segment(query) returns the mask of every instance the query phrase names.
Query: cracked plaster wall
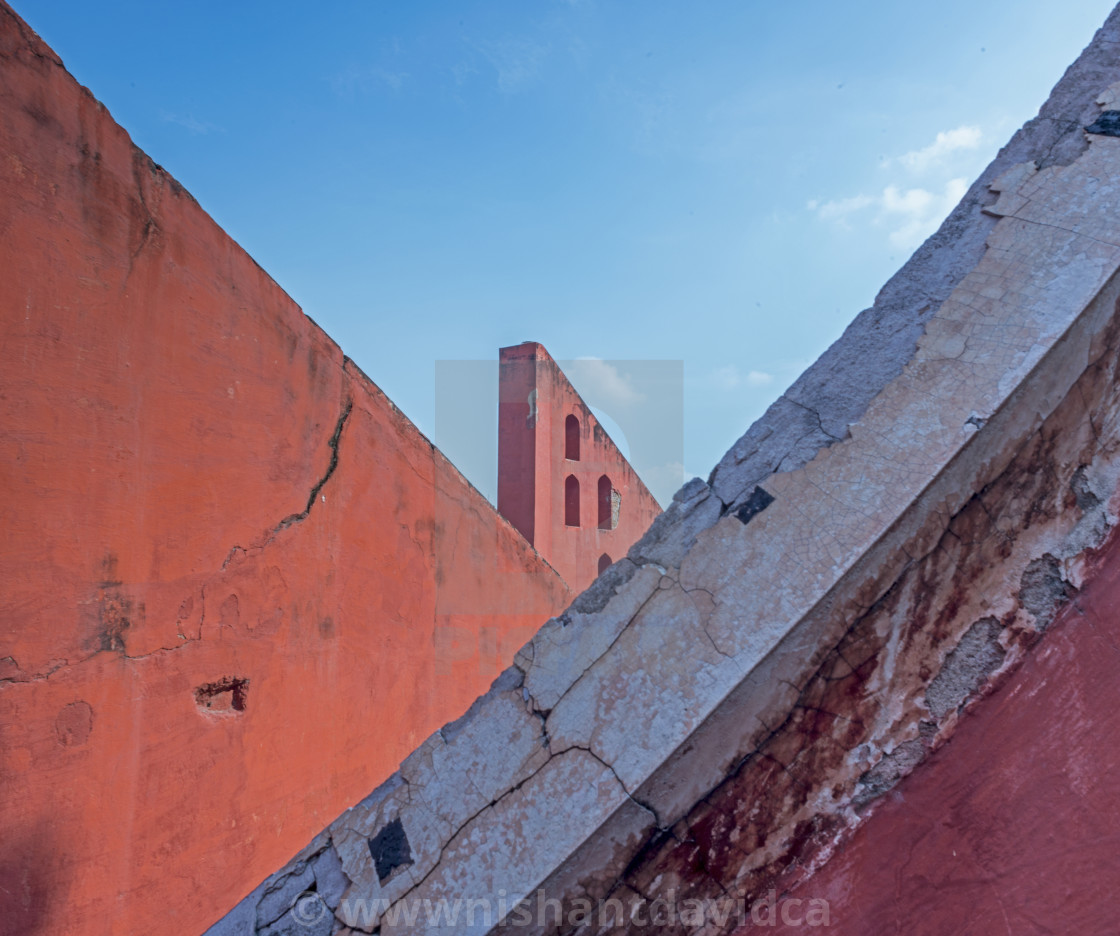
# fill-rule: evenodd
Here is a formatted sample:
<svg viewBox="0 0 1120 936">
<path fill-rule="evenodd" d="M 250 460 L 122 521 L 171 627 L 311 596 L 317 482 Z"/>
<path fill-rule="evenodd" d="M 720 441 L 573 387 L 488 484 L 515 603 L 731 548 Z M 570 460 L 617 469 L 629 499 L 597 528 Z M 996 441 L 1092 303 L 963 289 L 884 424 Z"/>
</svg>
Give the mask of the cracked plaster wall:
<svg viewBox="0 0 1120 936">
<path fill-rule="evenodd" d="M 531 896 L 538 886 L 559 899 L 612 896 L 631 903 L 660 896 L 739 897 L 792 886 L 822 865 L 883 796 L 953 735 L 962 706 L 990 691 L 1038 647 L 1057 610 L 1095 573 L 1094 553 L 1116 520 L 1116 396 L 1120 140 L 1083 131 L 1110 105 L 1120 73 L 1120 12 L 1115 11 L 1035 119 L 1013 138 L 945 223 L 844 335 L 730 451 L 706 483 L 692 481 L 634 549 L 519 652 L 514 667 L 468 715 L 472 734 L 437 735 L 403 763 L 399 777 L 335 821 L 302 857 L 337 852 L 347 881 L 325 898 L 323 931 L 424 930 L 392 925 L 392 913 L 352 918 L 346 901 L 361 898 L 398 908 L 422 899 Z M 397 820 L 413 842 L 412 863 L 381 880 L 371 868 L 366 837 Z M 483 741 L 523 738 L 503 756 L 505 780 L 467 797 L 448 795 L 495 757 Z M 253 932 L 253 901 L 293 880 L 290 867 L 267 882 L 214 932 Z M 282 933 L 292 920 L 282 914 L 259 930 Z"/>
<path fill-rule="evenodd" d="M 914 936 L 940 936 L 945 933 L 1113 933 L 1115 926 L 1116 849 L 1120 843 L 1116 778 L 1120 731 L 1120 685 L 1114 676 L 1120 645 L 1115 608 L 1120 596 L 1120 538 L 1113 536 L 1085 585 L 1057 616 L 1038 646 L 1014 673 L 998 673 L 989 698 L 967 709 L 950 743 L 928 754 L 928 761 L 878 802 L 871 816 L 815 875 L 790 889 L 791 898 L 813 897 L 829 903 L 833 933 L 852 934 L 905 932 Z M 805 932 L 803 928 L 783 926 L 778 918 L 776 925 L 742 929 L 742 936 L 755 932 L 780 933 Z"/>
<path fill-rule="evenodd" d="M 27 933 L 200 932 L 346 807 L 383 780 L 432 729 L 465 709 L 541 622 L 571 600 L 566 585 L 391 403 L 161 168 L 153 164 L 9 7 L 0 3 L 0 392 L 4 587 L 0 614 L 0 931 Z"/>
<path fill-rule="evenodd" d="M 834 933 L 899 932 L 928 936 L 952 932 L 1015 933 L 1106 933 L 1114 931 L 1115 854 L 1120 838 L 1116 778 L 1120 731 L 1120 683 L 1114 678 L 1120 642 L 1115 608 L 1120 597 L 1120 538 L 1114 534 L 1081 570 L 1082 587 L 1046 573 L 1051 584 L 1040 590 L 1039 568 L 1055 568 L 1056 557 L 1048 554 L 1030 564 L 1020 580 L 1018 618 L 1045 630 L 1043 637 L 991 617 L 977 622 L 984 634 L 979 641 L 968 639 L 979 630 L 975 624 L 946 659 L 941 671 L 978 676 L 983 705 L 964 704 L 950 744 L 929 744 L 926 735 L 915 742 L 917 759 L 929 762 L 893 787 L 851 837 L 816 874 L 790 886 L 790 897 L 828 901 Z M 1110 504 L 1077 505 L 1083 513 L 1078 538 L 1116 508 L 1116 496 Z M 1007 642 L 1022 656 L 1021 665 L 1004 666 L 989 651 Z M 801 927 L 783 926 L 779 917 L 775 925 L 745 926 L 739 932 L 802 932 Z M 956 700 L 928 690 L 926 698 L 931 714 Z M 953 666 L 953 658 L 963 647 L 978 666 Z"/>
<path fill-rule="evenodd" d="M 903 552 L 903 565 L 870 608 L 859 595 L 836 593 L 822 611 L 830 621 L 847 627 L 816 646 L 800 669 L 787 663 L 779 682 L 757 687 L 744 707 L 735 707 L 692 738 L 683 762 L 695 759 L 707 733 L 719 732 L 725 777 L 670 828 L 653 837 L 612 888 L 625 901 L 692 898 L 717 904 L 728 898 L 753 902 L 773 890 L 801 896 L 825 893 L 811 877 L 836 852 L 843 855 L 846 837 L 898 783 L 953 738 L 965 710 L 999 688 L 1033 653 L 1045 651 L 1054 616 L 1101 574 L 1115 575 L 1116 546 L 1107 557 L 1097 552 L 1116 523 L 1120 474 L 1119 314 L 1115 313 L 1085 371 L 1038 430 L 985 455 L 1001 469 L 952 514 L 937 514 Z M 860 912 L 859 880 L 847 879 L 857 892 L 835 906 L 842 932 L 883 931 Z M 1052 742 L 1069 712 L 1057 706 L 1046 723 L 1006 739 L 1007 748 Z M 919 923 L 921 898 L 894 901 L 909 932 Z M 977 756 L 952 768 L 957 776 L 983 776 L 988 762 Z M 1045 847 L 1057 851 L 1078 846 L 1078 838 L 1058 833 Z M 901 833 L 893 845 L 896 872 L 911 844 Z M 730 720 L 738 721 L 741 743 L 729 746 Z M 741 717 L 753 708 L 755 731 L 743 731 Z M 904 893 L 923 884 L 908 873 L 902 879 Z M 1013 847 L 1040 847 L 1030 836 Z M 979 828 L 963 833 L 972 840 L 983 834 Z M 956 756 L 950 746 L 942 756 L 951 762 Z M 1116 289 L 1107 298 L 1115 309 Z"/>
</svg>

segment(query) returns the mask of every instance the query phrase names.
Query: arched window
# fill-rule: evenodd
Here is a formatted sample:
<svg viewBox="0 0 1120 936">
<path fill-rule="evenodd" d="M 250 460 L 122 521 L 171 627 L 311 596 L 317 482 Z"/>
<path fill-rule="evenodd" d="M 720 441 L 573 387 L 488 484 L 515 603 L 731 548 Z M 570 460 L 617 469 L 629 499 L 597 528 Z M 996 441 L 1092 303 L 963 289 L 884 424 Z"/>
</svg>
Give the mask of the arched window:
<svg viewBox="0 0 1120 936">
<path fill-rule="evenodd" d="M 565 422 L 565 459 L 577 461 L 580 459 L 580 424 L 578 418 L 574 415 L 567 415 Z"/>
<path fill-rule="evenodd" d="M 574 475 L 569 475 L 565 481 L 565 522 L 567 526 L 580 527 L 580 496 L 579 483 Z"/>
<path fill-rule="evenodd" d="M 598 527 L 602 530 L 612 530 L 617 527 L 621 500 L 621 494 L 614 489 L 608 476 L 603 474 L 598 480 Z"/>
<path fill-rule="evenodd" d="M 599 557 L 598 564 L 598 574 L 601 575 L 605 570 L 611 566 L 612 562 L 611 557 L 605 553 Z"/>
</svg>

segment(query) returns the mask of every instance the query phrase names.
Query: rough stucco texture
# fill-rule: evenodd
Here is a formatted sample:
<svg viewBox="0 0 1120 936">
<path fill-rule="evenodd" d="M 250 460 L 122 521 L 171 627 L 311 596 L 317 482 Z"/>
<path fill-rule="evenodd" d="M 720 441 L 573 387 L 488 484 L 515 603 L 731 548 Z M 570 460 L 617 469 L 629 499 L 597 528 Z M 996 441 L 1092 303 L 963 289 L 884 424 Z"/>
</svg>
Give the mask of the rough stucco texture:
<svg viewBox="0 0 1120 936">
<path fill-rule="evenodd" d="M 1115 675 L 1120 652 L 1120 538 L 1115 537 L 1091 580 L 1051 627 L 1042 646 L 985 704 L 969 709 L 951 742 L 933 755 L 926 766 L 901 782 L 824 868 L 793 891 L 790 897 L 828 900 L 832 933 L 934 936 L 949 933 L 1115 933 L 1116 854 L 1120 846 L 1120 794 L 1114 781 L 1120 766 L 1120 684 Z M 744 927 L 740 934 L 804 932 L 806 928 L 782 926 L 778 915 L 775 926 Z"/>
<path fill-rule="evenodd" d="M 0 4 L 0 393 L 2 505 L 0 644 L 0 930 L 15 933 L 201 932 L 343 810 L 381 782 L 434 728 L 462 712 L 542 622 L 571 598 L 563 582 L 337 348 L 165 172 L 151 162 L 6 5 Z"/>
</svg>

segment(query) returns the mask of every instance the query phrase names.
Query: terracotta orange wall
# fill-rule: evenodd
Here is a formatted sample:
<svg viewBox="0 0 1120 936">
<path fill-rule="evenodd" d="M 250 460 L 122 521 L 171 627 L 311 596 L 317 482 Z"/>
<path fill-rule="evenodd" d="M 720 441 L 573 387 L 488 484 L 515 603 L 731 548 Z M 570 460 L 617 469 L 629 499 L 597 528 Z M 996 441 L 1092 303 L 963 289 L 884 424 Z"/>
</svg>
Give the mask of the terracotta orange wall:
<svg viewBox="0 0 1120 936">
<path fill-rule="evenodd" d="M 1055 620 L 1039 646 L 998 690 L 968 711 L 950 742 L 897 786 L 836 856 L 789 895 L 806 901 L 785 911 L 791 924 L 804 917 L 811 898 L 829 901 L 829 929 L 781 925 L 782 901 L 777 901 L 776 926 L 769 925 L 769 910 L 758 909 L 763 924 L 740 929 L 741 936 L 757 933 L 905 934 L 909 936 L 943 936 L 950 933 L 993 934 L 1110 934 L 1118 931 L 1116 893 L 1120 878 L 1120 696 L 1120 538 L 1114 535 L 1089 583 Z"/>
<path fill-rule="evenodd" d="M 498 509 L 578 593 L 598 576 L 598 560 L 604 553 L 617 562 L 661 512 L 660 506 L 543 346 L 533 341 L 500 350 Z M 616 528 L 598 529 L 598 481 L 605 473 L 622 499 Z M 568 526 L 565 521 L 565 479 L 572 474 L 580 484 L 580 526 Z M 570 414 L 578 417 L 580 428 L 580 460 L 566 459 L 565 421 Z"/>
<path fill-rule="evenodd" d="M 565 584 L 390 402 L 166 173 L 152 163 L 9 8 L 0 4 L 0 466 L 4 496 L 0 503 L 0 931 L 14 933 L 200 933 L 343 810 L 374 788 L 429 732 L 461 713 L 541 623 L 570 599 Z M 244 709 L 232 709 L 232 680 L 238 680 Z M 209 709 L 195 696 L 206 685 L 214 691 Z"/>
</svg>

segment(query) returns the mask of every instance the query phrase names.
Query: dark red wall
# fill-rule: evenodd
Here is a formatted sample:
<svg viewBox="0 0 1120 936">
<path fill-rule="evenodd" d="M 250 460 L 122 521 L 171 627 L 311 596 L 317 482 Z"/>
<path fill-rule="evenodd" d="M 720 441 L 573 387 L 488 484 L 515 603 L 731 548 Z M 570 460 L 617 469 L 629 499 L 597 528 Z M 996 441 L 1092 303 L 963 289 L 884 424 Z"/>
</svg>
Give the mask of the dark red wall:
<svg viewBox="0 0 1120 936">
<path fill-rule="evenodd" d="M 0 933 L 201 933 L 340 813 L 376 787 L 432 730 L 461 714 L 542 622 L 570 600 L 565 584 L 391 403 L 166 173 L 152 163 L 9 8 L 0 3 L 0 663 Z"/>
<path fill-rule="evenodd" d="M 601 561 L 618 561 L 661 512 L 659 505 L 545 349 L 539 343 L 527 342 L 500 350 L 498 509 L 578 593 L 599 575 Z M 620 502 L 612 522 L 600 527 L 599 484 L 605 475 Z M 566 421 L 570 415 L 579 420 L 579 460 L 567 458 Z M 574 517 L 566 512 L 566 488 L 572 487 L 569 477 L 578 482 L 578 526 L 566 522 Z M 604 504 L 609 514 L 609 496 Z"/>
<path fill-rule="evenodd" d="M 1113 934 L 1119 931 L 1117 901 L 1120 879 L 1120 538 L 1114 536 L 1082 594 L 1068 605 L 1034 651 L 1004 685 L 969 709 L 951 740 L 890 793 L 842 849 L 818 873 L 799 886 L 790 896 L 828 900 L 832 934 L 923 936 L 1011 934 Z M 806 926 L 748 927 L 740 932 L 806 932 Z"/>
</svg>

